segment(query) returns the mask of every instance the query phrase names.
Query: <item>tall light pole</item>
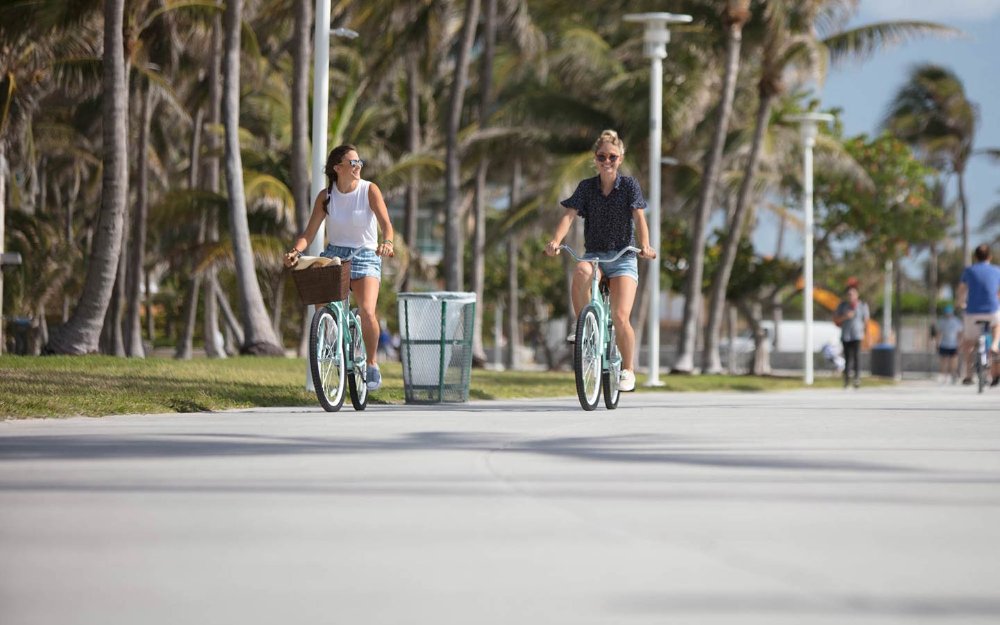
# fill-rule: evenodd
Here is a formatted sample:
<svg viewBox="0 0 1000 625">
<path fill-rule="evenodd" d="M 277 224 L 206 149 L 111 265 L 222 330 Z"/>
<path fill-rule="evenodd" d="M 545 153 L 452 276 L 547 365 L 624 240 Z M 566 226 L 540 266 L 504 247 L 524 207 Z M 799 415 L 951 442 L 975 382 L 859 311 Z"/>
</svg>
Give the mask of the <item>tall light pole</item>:
<svg viewBox="0 0 1000 625">
<path fill-rule="evenodd" d="M 813 357 L 813 259 L 814 230 L 813 199 L 813 150 L 818 130 L 817 126 L 820 122 L 827 123 L 834 119 L 830 114 L 810 112 L 786 117 L 787 121 L 799 123 L 803 148 L 803 211 L 805 216 L 804 229 L 804 287 L 803 291 L 804 313 L 804 383 L 811 386 L 814 382 Z"/>
<path fill-rule="evenodd" d="M 329 93 L 330 35 L 352 39 L 357 38 L 358 32 L 345 28 L 330 29 L 331 11 L 331 0 L 316 0 L 315 7 L 313 108 L 312 131 L 312 158 L 310 196 L 310 202 L 325 188 L 324 166 L 327 152 Z M 319 255 L 325 248 L 325 222 L 324 227 L 319 230 L 306 249 L 305 254 L 313 256 Z M 308 359 L 306 365 L 306 390 L 314 390 Z M 307 314 L 311 317 L 314 311 L 314 306 L 309 306 Z"/>
<path fill-rule="evenodd" d="M 660 12 L 625 14 L 624 21 L 645 24 L 644 45 L 644 54 L 651 60 L 650 93 L 649 183 L 647 219 L 650 226 L 650 246 L 659 252 L 661 240 L 660 228 L 661 214 L 661 190 L 660 185 L 662 149 L 662 60 L 667 57 L 666 45 L 670 39 L 668 24 L 692 22 L 692 16 Z M 653 266 L 652 275 L 648 285 L 649 291 L 648 339 L 649 369 L 646 386 L 662 386 L 659 376 L 660 271 L 658 263 Z"/>
</svg>

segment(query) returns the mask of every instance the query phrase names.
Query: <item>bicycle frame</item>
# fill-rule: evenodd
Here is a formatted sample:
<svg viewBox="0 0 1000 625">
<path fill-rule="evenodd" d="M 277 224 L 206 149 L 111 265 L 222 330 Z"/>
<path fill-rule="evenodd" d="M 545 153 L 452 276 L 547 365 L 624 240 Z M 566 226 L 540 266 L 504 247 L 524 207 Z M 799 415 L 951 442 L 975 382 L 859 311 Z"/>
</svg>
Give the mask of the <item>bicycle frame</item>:
<svg viewBox="0 0 1000 625">
<path fill-rule="evenodd" d="M 313 326 L 318 334 L 320 326 L 327 329 L 331 326 L 322 324 L 321 318 L 329 313 L 336 321 L 336 341 L 338 345 L 333 348 L 333 357 L 323 361 L 343 370 L 337 377 L 336 386 L 327 388 L 326 377 L 321 371 L 320 358 L 321 344 L 329 349 L 329 342 L 323 329 L 323 336 L 312 336 L 311 340 L 317 343 L 310 348 L 310 367 L 313 372 L 315 389 L 321 405 L 328 411 L 337 411 L 342 404 L 345 392 L 349 392 L 352 403 L 357 410 L 365 410 L 368 392 L 366 384 L 367 368 L 367 359 L 359 316 L 349 307 L 350 293 L 344 300 L 329 302 L 315 308 Z M 355 250 L 351 255 L 341 261 L 351 261 L 359 250 Z M 337 391 L 331 396 L 330 390 Z M 329 356 L 328 352 L 324 351 L 324 356 Z"/>
<path fill-rule="evenodd" d="M 610 263 L 618 260 L 627 252 L 641 252 L 638 248 L 628 246 L 620 251 L 612 258 L 606 260 L 582 257 L 567 245 L 562 245 L 558 248 L 565 251 L 578 262 L 589 262 L 592 268 L 590 301 L 584 309 L 578 312 L 580 319 L 585 319 L 588 309 L 592 308 L 596 318 L 597 334 L 596 341 L 600 356 L 600 373 L 588 368 L 584 371 L 584 364 L 576 362 L 574 367 L 577 371 L 577 390 L 582 407 L 586 410 L 592 410 L 596 407 L 600 394 L 601 379 L 603 379 L 606 406 L 610 409 L 616 408 L 619 393 L 617 377 L 621 367 L 621 357 L 616 346 L 610 345 L 613 340 L 613 326 L 611 318 L 610 291 L 602 292 L 599 267 L 603 263 Z M 587 388 L 588 382 L 597 384 L 596 393 Z M 574 354 L 581 350 L 581 336 L 578 340 Z"/>
</svg>

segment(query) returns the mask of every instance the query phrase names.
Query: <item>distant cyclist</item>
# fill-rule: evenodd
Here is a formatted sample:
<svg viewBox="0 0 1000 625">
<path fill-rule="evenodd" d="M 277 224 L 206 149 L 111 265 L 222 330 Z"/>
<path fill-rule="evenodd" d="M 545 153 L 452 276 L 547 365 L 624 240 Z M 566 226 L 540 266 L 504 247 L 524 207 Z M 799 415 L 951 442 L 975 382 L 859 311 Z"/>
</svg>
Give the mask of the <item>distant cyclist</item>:
<svg viewBox="0 0 1000 625">
<path fill-rule="evenodd" d="M 993 356 L 992 377 L 991 387 L 1000 384 L 1000 364 L 996 357 L 1000 349 L 1000 268 L 990 263 L 991 253 L 988 244 L 981 244 L 975 250 L 973 256 L 973 264 L 965 268 L 961 276 L 957 300 L 959 306 L 965 305 L 964 332 L 962 347 L 963 361 L 971 365 L 971 356 L 981 331 L 980 321 L 990 321 L 991 332 L 990 349 Z M 972 367 L 968 366 L 963 384 L 972 384 L 971 373 Z"/>
<path fill-rule="evenodd" d="M 604 130 L 593 146 L 598 175 L 580 182 L 572 196 L 561 203 L 566 210 L 545 250 L 550 257 L 556 255 L 576 216 L 584 218 L 585 250 L 588 256 L 609 259 L 637 240 L 643 258 L 656 258 L 656 252 L 649 246 L 649 234 L 644 212 L 646 205 L 639 183 L 635 178 L 618 174 L 625 152 L 625 144 L 614 130 Z M 619 385 L 621 391 L 634 391 L 635 381 L 633 366 L 635 339 L 630 317 L 638 285 L 638 268 L 635 253 L 629 252 L 614 263 L 602 265 L 601 271 L 609 278 L 612 312 L 618 347 L 623 359 Z M 592 265 L 580 261 L 574 273 L 571 292 L 575 316 L 589 301 Z"/>
</svg>

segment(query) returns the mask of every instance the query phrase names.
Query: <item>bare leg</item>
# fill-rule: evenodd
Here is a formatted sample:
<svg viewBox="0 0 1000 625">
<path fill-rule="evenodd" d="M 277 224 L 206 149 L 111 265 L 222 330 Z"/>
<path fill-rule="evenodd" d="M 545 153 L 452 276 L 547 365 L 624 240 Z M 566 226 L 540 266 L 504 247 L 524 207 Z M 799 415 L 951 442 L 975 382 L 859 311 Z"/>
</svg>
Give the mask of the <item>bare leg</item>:
<svg viewBox="0 0 1000 625">
<path fill-rule="evenodd" d="M 591 264 L 587 262 L 579 262 L 574 272 L 572 280 L 572 288 L 571 297 L 574 309 L 573 314 L 574 322 L 584 307 L 589 303 L 590 299 L 591 278 L 593 269 Z"/>
<path fill-rule="evenodd" d="M 375 365 L 380 329 L 376 314 L 376 307 L 379 291 L 380 281 L 374 277 L 365 277 L 351 281 L 351 287 L 358 310 L 361 322 L 363 339 L 367 353 L 368 365 Z"/>
<path fill-rule="evenodd" d="M 635 335 L 630 322 L 630 317 L 637 290 L 637 282 L 629 276 L 610 278 L 612 318 L 616 333 L 616 342 L 622 356 L 622 369 L 634 370 Z"/>
</svg>

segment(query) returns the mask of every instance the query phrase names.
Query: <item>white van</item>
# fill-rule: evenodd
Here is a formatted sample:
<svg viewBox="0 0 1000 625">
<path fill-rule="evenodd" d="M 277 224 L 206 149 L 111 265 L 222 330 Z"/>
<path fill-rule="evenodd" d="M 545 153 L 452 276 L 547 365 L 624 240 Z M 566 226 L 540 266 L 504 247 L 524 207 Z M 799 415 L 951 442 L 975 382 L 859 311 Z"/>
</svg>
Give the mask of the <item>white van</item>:
<svg viewBox="0 0 1000 625">
<path fill-rule="evenodd" d="M 785 352 L 802 352 L 804 348 L 805 336 L 805 325 L 803 320 L 781 320 L 777 337 L 777 343 L 772 346 L 772 351 Z M 839 345 L 842 330 L 830 321 L 817 321 L 813 320 L 813 351 L 818 354 L 824 345 L 831 341 Z M 753 351 L 753 338 L 749 329 L 738 335 L 735 340 L 735 348 L 737 353 L 748 353 Z M 770 339 L 774 341 L 774 324 L 771 319 L 760 321 Z M 726 346 L 727 342 L 723 338 L 722 347 Z"/>
</svg>

